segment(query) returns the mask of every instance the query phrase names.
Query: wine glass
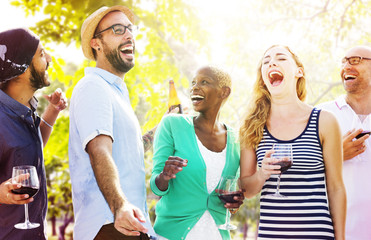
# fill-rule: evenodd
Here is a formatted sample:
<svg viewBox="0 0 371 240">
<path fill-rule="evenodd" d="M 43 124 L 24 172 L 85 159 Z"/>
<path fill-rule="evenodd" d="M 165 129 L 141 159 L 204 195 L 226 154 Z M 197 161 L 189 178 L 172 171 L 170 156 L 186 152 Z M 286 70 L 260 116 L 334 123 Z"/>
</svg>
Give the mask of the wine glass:
<svg viewBox="0 0 371 240">
<path fill-rule="evenodd" d="M 34 196 L 38 192 L 39 188 L 39 182 L 35 166 L 24 165 L 22 166 L 17 166 L 13 167 L 12 176 L 12 184 L 21 184 L 21 188 L 11 190 L 15 194 L 28 194 L 30 198 Z M 41 225 L 38 223 L 32 223 L 29 221 L 28 208 L 28 204 L 24 204 L 25 210 L 25 222 L 16 224 L 13 226 L 18 229 L 31 229 L 39 227 Z"/>
<path fill-rule="evenodd" d="M 279 170 L 282 172 L 278 175 L 276 191 L 274 194 L 270 194 L 269 196 L 283 198 L 287 197 L 279 193 L 280 182 L 281 174 L 286 171 L 292 166 L 293 162 L 293 158 L 292 145 L 290 144 L 274 144 L 273 147 L 274 153 L 270 157 L 280 161 L 273 164 L 274 165 L 280 165 L 281 167 Z"/>
<path fill-rule="evenodd" d="M 224 177 L 222 176 L 218 184 L 217 189 L 218 196 L 221 201 L 225 204 L 226 203 L 236 203 L 239 201 L 233 200 L 234 196 L 238 196 L 241 194 L 239 190 L 238 177 L 234 176 L 226 176 Z M 229 209 L 226 209 L 226 219 L 224 224 L 218 226 L 219 229 L 228 230 L 234 230 L 238 228 L 234 225 L 230 223 L 230 214 Z"/>
</svg>

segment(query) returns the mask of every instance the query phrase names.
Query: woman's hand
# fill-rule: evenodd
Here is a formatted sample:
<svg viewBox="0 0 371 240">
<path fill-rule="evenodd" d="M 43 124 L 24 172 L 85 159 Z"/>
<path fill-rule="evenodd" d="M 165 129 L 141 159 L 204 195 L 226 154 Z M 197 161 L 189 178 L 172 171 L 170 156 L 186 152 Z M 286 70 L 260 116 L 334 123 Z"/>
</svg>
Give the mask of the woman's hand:
<svg viewBox="0 0 371 240">
<path fill-rule="evenodd" d="M 241 189 L 238 190 L 239 194 L 239 195 L 233 197 L 233 201 L 234 200 L 237 202 L 235 203 L 226 203 L 224 206 L 224 207 L 229 209 L 229 211 L 233 214 L 237 212 L 240 207 L 243 203 L 245 196 L 244 198 L 244 194 L 245 190 Z"/>
<path fill-rule="evenodd" d="M 183 170 L 183 167 L 186 167 L 187 165 L 188 160 L 178 157 L 174 156 L 170 156 L 166 162 L 163 170 L 156 178 L 155 182 L 157 187 L 162 191 L 163 191 L 167 190 L 169 182 L 169 180 L 176 178 L 176 174 Z"/>
<path fill-rule="evenodd" d="M 265 180 L 269 179 L 272 174 L 280 174 L 281 172 L 280 170 L 281 166 L 279 165 L 275 165 L 273 164 L 279 161 L 275 159 L 270 156 L 274 153 L 274 150 L 273 149 L 266 151 L 264 159 L 263 158 L 261 166 L 259 169 L 259 176 Z"/>
<path fill-rule="evenodd" d="M 174 156 L 170 156 L 166 162 L 163 170 L 161 174 L 163 175 L 163 179 L 166 181 L 168 181 L 171 179 L 176 178 L 176 174 L 184 169 L 182 168 L 187 166 L 187 164 L 188 160 L 183 159 L 179 157 Z"/>
</svg>

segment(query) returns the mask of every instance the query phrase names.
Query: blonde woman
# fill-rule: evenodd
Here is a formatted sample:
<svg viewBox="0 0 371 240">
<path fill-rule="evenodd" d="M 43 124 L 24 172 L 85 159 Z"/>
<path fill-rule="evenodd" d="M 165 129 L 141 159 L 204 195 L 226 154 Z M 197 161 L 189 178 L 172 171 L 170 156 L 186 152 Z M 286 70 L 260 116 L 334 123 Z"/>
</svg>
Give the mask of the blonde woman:
<svg viewBox="0 0 371 240">
<path fill-rule="evenodd" d="M 337 122 L 331 113 L 319 110 L 304 103 L 306 92 L 304 68 L 298 58 L 288 47 L 275 45 L 271 47 L 265 52 L 258 69 L 258 76 L 254 88 L 253 102 L 240 129 L 241 151 L 241 170 L 242 188 L 246 189 L 245 196 L 249 198 L 261 192 L 260 205 L 259 239 L 288 239 L 292 238 L 301 239 L 344 239 L 346 196 L 342 178 L 342 154 L 341 133 Z M 287 197 L 279 198 L 270 195 L 275 192 L 280 166 L 273 164 L 278 161 L 270 157 L 273 152 L 272 147 L 274 143 L 292 144 L 294 161 L 292 167 L 281 175 L 280 192 Z"/>
</svg>

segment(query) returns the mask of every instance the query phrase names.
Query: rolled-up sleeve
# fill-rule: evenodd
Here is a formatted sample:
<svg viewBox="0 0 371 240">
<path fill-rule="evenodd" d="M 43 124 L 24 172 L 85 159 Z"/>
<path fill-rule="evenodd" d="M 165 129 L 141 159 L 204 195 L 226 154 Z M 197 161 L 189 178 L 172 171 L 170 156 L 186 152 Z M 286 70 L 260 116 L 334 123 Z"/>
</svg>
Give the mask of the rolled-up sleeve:
<svg viewBox="0 0 371 240">
<path fill-rule="evenodd" d="M 98 135 L 106 135 L 112 138 L 112 141 L 114 141 L 113 134 L 113 114 L 111 99 L 107 94 L 109 94 L 101 84 L 108 84 L 103 81 L 96 81 L 95 84 L 90 84 L 87 81 L 86 84 L 80 86 L 75 95 L 76 96 L 75 103 L 75 112 L 74 110 L 76 126 L 79 132 L 80 141 L 82 144 L 83 149 L 86 149 L 87 144 Z"/>
</svg>

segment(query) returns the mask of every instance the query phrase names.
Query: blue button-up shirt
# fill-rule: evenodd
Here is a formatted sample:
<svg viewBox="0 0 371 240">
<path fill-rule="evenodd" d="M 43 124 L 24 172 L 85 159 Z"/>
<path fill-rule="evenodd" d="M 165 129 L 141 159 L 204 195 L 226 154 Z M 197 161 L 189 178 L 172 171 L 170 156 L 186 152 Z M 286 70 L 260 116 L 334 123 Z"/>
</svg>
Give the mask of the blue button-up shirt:
<svg viewBox="0 0 371 240">
<path fill-rule="evenodd" d="M 146 218 L 145 226 L 153 235 L 153 230 L 148 215 L 146 203 L 146 193 L 143 144 L 140 126 L 137 118 L 131 106 L 128 91 L 122 79 L 100 68 L 85 68 L 85 77 L 80 80 L 74 89 L 71 100 L 70 113 L 69 159 L 75 219 L 74 238 L 81 240 L 90 240 L 95 237 L 102 225 L 113 221 L 113 215 L 98 186 L 91 166 L 89 156 L 85 150 L 88 143 L 97 136 L 103 134 L 111 137 L 113 141 L 112 153 L 119 175 L 121 187 L 129 202 L 141 209 Z"/>
<path fill-rule="evenodd" d="M 22 165 L 32 165 L 36 167 L 40 183 L 40 187 L 39 191 L 35 196 L 33 202 L 29 203 L 29 218 L 31 222 L 39 223 L 40 227 L 30 230 L 20 230 L 14 228 L 14 224 L 24 222 L 25 218 L 24 205 L 8 205 L 4 204 L 0 205 L 0 239 L 46 239 L 45 234 L 45 220 L 47 209 L 47 193 L 44 164 L 42 150 L 42 141 L 39 127 L 40 119 L 34 111 L 36 105 L 31 109 L 11 98 L 7 94 L 0 90 L 0 184 L 12 177 L 12 167 Z"/>
</svg>

